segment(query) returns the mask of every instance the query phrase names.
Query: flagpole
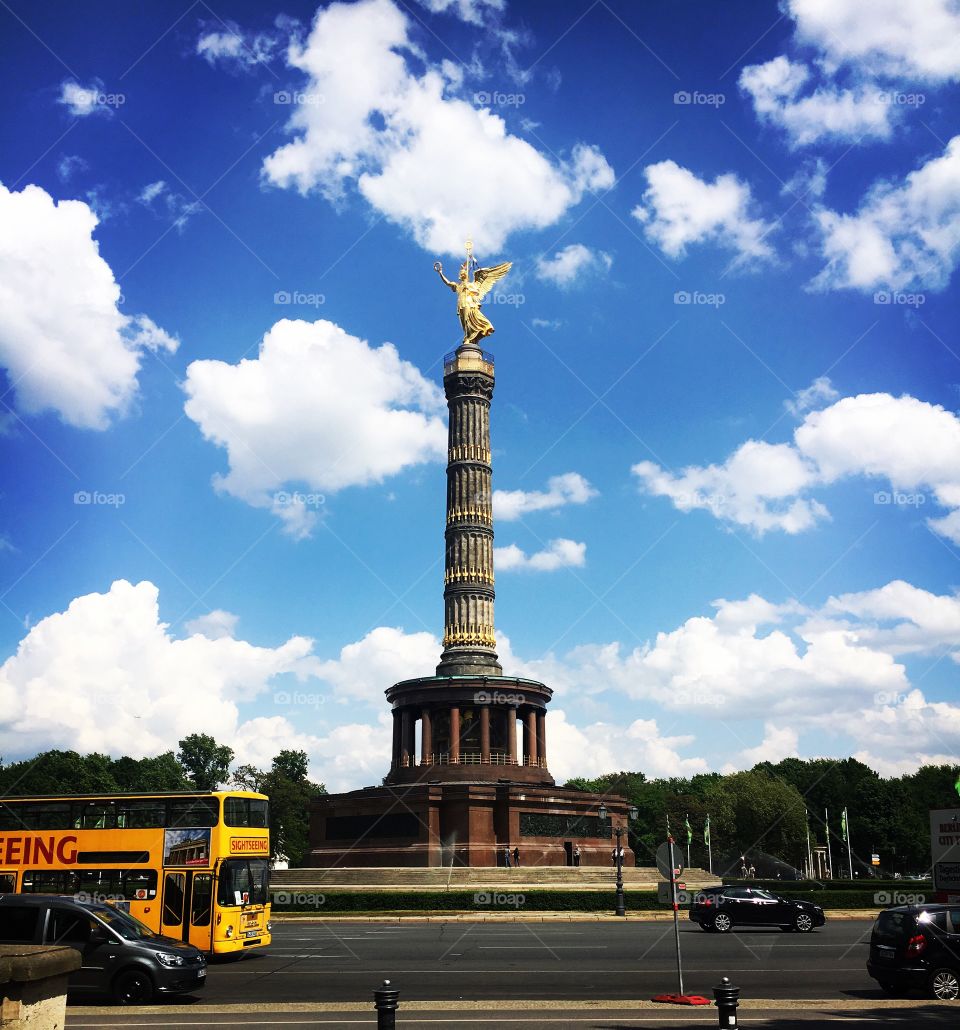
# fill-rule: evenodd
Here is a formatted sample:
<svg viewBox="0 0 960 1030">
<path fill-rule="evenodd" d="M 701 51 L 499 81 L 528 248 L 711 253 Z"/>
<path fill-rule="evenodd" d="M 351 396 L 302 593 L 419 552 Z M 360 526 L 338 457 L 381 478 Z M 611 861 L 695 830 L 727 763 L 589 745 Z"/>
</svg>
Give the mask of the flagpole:
<svg viewBox="0 0 960 1030">
<path fill-rule="evenodd" d="M 830 837 L 829 820 L 828 811 L 825 807 L 825 831 L 828 854 L 828 870 L 831 881 L 834 877 L 832 862 L 832 849 Z"/>
<path fill-rule="evenodd" d="M 807 879 L 813 879 L 813 865 L 809 824 L 809 819 L 808 810 L 805 808 L 805 822 L 806 834 L 807 856 Z"/>
<path fill-rule="evenodd" d="M 710 823 L 710 816 L 708 812 L 706 819 L 705 830 L 705 840 L 708 850 L 708 870 L 711 875 L 713 875 L 712 864 L 712 831 Z"/>
<path fill-rule="evenodd" d="M 845 806 L 844 813 L 846 831 L 848 858 L 849 879 L 853 881 L 852 856 L 852 848 L 851 831 L 848 810 Z"/>
</svg>

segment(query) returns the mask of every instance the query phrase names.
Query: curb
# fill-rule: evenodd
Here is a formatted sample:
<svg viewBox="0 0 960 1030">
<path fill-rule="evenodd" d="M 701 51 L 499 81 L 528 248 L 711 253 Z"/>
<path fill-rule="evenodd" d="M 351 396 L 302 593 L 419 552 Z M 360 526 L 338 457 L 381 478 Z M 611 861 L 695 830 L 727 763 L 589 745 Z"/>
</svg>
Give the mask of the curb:
<svg viewBox="0 0 960 1030">
<path fill-rule="evenodd" d="M 330 923 L 424 923 L 467 922 L 481 923 L 490 922 L 652 922 L 673 921 L 673 911 L 640 911 L 621 917 L 611 914 L 566 912 L 521 913 L 517 912 L 491 913 L 461 912 L 449 912 L 419 913 L 411 912 L 376 915 L 336 915 L 324 916 L 313 913 L 276 913 L 271 915 L 271 923 L 298 923 L 307 922 Z M 879 910 L 826 910 L 827 920 L 873 920 Z M 684 912 L 680 917 L 682 922 L 690 922 Z"/>
</svg>

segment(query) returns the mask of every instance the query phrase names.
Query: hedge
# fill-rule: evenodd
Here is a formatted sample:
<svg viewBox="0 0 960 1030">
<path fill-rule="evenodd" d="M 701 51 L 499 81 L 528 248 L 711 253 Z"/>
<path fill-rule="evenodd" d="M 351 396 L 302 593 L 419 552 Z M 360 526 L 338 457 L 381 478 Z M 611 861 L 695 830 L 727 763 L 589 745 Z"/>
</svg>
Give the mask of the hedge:
<svg viewBox="0 0 960 1030">
<path fill-rule="evenodd" d="M 800 892 L 819 891 L 858 891 L 902 893 L 920 893 L 931 894 L 933 890 L 932 880 L 897 880 L 885 878 L 839 879 L 819 881 L 812 880 L 752 879 L 746 880 L 737 878 L 723 877 L 723 883 L 737 886 L 758 887 L 769 890 L 774 893 L 786 895 Z"/>
<path fill-rule="evenodd" d="M 498 912 L 610 912 L 614 905 L 614 892 L 542 890 L 512 891 L 452 891 L 440 892 L 388 891 L 324 892 L 302 889 L 272 890 L 273 912 L 324 913 Z M 785 895 L 798 900 L 808 900 L 827 908 L 879 908 L 874 891 L 791 891 Z M 625 890 L 625 906 L 628 911 L 668 910 L 667 906 L 659 904 L 657 892 Z"/>
</svg>

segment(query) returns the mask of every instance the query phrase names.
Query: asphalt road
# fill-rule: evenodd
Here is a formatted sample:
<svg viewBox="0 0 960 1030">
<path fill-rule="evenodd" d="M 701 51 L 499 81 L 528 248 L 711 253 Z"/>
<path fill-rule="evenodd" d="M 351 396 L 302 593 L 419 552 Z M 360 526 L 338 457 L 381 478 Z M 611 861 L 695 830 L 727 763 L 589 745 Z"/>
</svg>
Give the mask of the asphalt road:
<svg viewBox="0 0 960 1030">
<path fill-rule="evenodd" d="M 287 922 L 275 924 L 274 944 L 266 951 L 210 966 L 207 985 L 197 996 L 197 1008 L 217 1003 L 371 1002 L 373 987 L 388 977 L 401 992 L 401 1001 L 550 1000 L 635 1000 L 677 990 L 673 922 L 491 923 L 343 923 Z M 883 996 L 864 970 L 871 922 L 867 920 L 837 921 L 809 934 L 784 933 L 776 929 L 740 929 L 728 935 L 706 934 L 688 922 L 680 923 L 685 990 L 712 998 L 712 987 L 727 975 L 747 999 L 879 999 Z"/>
</svg>

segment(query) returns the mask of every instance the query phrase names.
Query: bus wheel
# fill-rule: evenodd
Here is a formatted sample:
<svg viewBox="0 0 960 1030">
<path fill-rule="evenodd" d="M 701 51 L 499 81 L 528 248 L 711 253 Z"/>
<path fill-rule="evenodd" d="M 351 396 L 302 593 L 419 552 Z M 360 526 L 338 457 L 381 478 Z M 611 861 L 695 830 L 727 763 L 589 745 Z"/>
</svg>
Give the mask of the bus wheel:
<svg viewBox="0 0 960 1030">
<path fill-rule="evenodd" d="M 152 999 L 154 991 L 153 983 L 149 975 L 144 971 L 134 969 L 121 972 L 115 980 L 113 986 L 113 996 L 118 1003 L 123 1005 L 144 1004 Z"/>
</svg>

